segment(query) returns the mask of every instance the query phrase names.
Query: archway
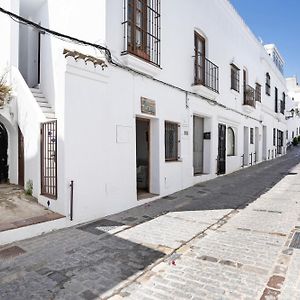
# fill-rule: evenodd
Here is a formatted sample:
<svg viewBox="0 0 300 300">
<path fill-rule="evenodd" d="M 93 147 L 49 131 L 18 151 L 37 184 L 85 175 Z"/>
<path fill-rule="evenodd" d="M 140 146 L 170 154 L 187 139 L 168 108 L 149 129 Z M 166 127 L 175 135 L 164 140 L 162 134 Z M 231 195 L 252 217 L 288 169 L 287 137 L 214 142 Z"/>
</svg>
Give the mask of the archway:
<svg viewBox="0 0 300 300">
<path fill-rule="evenodd" d="M 2 123 L 0 121 L 0 183 L 3 183 L 8 181 L 8 163 L 7 165 L 8 157 L 8 135 L 6 129 Z"/>
</svg>

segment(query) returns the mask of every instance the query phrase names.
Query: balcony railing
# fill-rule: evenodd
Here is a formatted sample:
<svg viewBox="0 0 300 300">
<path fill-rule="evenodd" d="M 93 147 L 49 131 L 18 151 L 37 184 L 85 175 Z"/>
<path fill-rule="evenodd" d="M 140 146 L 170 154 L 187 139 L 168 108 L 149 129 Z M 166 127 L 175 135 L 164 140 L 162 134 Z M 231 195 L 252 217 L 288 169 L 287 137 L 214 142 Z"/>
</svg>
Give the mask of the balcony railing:
<svg viewBox="0 0 300 300">
<path fill-rule="evenodd" d="M 198 53 L 195 57 L 195 85 L 203 85 L 208 88 L 217 93 L 219 92 L 219 69 L 217 65 L 216 65 L 206 58 L 200 53 Z"/>
<path fill-rule="evenodd" d="M 244 88 L 244 105 L 246 105 L 251 106 L 255 108 L 256 107 L 255 94 L 255 89 L 252 87 L 248 85 L 247 84 Z"/>
</svg>

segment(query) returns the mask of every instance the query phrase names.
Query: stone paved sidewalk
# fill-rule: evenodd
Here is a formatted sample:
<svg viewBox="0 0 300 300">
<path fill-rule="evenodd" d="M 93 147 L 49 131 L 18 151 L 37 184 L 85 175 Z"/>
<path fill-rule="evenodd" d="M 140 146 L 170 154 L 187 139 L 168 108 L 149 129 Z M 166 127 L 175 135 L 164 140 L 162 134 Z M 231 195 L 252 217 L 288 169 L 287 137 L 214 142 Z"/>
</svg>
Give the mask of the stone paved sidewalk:
<svg viewBox="0 0 300 300">
<path fill-rule="evenodd" d="M 95 222 L 59 231 L 4 247 L 0 252 L 0 299 L 115 299 L 296 299 L 300 299 L 300 250 L 288 247 L 300 223 L 299 219 L 300 209 L 300 151 L 295 150 L 286 156 L 210 181 L 153 202 Z"/>
</svg>

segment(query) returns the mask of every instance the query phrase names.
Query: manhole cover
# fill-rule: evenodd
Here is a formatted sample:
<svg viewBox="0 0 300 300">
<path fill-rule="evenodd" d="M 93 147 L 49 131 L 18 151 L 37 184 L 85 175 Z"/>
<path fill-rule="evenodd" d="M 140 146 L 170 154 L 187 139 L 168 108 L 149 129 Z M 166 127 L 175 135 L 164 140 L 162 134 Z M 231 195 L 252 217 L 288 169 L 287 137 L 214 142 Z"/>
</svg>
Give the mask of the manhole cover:
<svg viewBox="0 0 300 300">
<path fill-rule="evenodd" d="M 8 259 L 13 258 L 22 254 L 26 253 L 26 251 L 21 248 L 17 246 L 13 246 L 8 248 L 7 248 L 0 251 L 0 259 Z"/>
<path fill-rule="evenodd" d="M 290 244 L 290 248 L 293 248 L 300 249 L 300 232 L 295 232 L 295 233 L 292 240 Z"/>
</svg>

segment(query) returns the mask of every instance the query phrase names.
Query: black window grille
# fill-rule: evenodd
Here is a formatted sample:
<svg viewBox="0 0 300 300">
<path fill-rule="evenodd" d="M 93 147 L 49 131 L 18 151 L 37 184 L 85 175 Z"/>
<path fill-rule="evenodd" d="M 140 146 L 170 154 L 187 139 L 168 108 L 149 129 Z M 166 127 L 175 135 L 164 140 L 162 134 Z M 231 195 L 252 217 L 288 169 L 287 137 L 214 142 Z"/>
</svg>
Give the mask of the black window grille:
<svg viewBox="0 0 300 300">
<path fill-rule="evenodd" d="M 273 128 L 273 146 L 276 146 L 276 130 L 277 129 Z"/>
<path fill-rule="evenodd" d="M 231 89 L 235 90 L 235 91 L 239 92 L 240 80 L 240 69 L 236 66 L 233 64 L 231 64 Z"/>
<path fill-rule="evenodd" d="M 160 6 L 161 8 L 160 0 L 124 0 L 124 50 L 122 54 L 130 53 L 156 65 L 160 66 L 160 54 L 161 50 L 160 39 L 161 23 Z"/>
<path fill-rule="evenodd" d="M 168 161 L 174 161 L 178 160 L 178 133 L 179 125 L 176 123 L 166 121 L 165 124 L 165 160 Z"/>
<path fill-rule="evenodd" d="M 250 144 L 254 144 L 254 129 L 252 128 L 250 128 Z"/>
<path fill-rule="evenodd" d="M 49 121 L 51 122 L 42 123 L 41 126 L 41 194 L 51 198 L 56 199 L 57 197 L 57 121 Z"/>
<path fill-rule="evenodd" d="M 278 90 L 275 86 L 275 111 L 277 114 L 278 110 Z"/>
<path fill-rule="evenodd" d="M 271 85 L 270 81 L 271 79 L 269 73 L 266 73 L 266 83 L 265 87 L 266 93 L 269 97 L 271 94 Z"/>
</svg>

